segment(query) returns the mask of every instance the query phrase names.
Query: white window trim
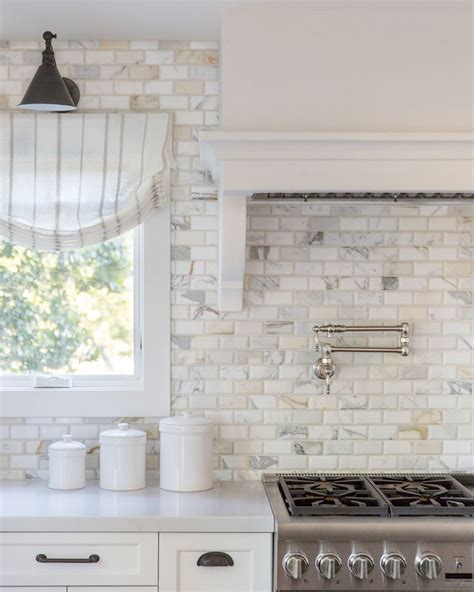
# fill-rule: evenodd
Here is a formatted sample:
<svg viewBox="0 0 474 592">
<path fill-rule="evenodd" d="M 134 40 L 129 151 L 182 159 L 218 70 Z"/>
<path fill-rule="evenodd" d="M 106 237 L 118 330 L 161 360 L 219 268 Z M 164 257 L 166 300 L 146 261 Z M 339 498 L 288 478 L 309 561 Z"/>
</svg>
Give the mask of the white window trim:
<svg viewBox="0 0 474 592">
<path fill-rule="evenodd" d="M 144 223 L 139 239 L 142 243 L 142 255 L 136 278 L 140 286 L 139 318 L 140 328 L 138 337 L 142 345 L 142 355 L 135 358 L 141 363 L 139 378 L 127 376 L 95 377 L 81 377 L 73 380 L 81 385 L 70 388 L 32 388 L 30 384 L 13 387 L 0 377 L 0 417 L 113 417 L 134 416 L 159 417 L 169 415 L 170 408 L 170 208 L 164 207 Z"/>
<path fill-rule="evenodd" d="M 143 350 L 142 346 L 143 326 L 144 260 L 144 252 L 143 225 L 133 229 L 133 272 L 134 276 L 133 285 L 133 300 L 134 316 L 133 339 L 134 373 L 126 375 L 115 374 L 101 375 L 69 374 L 58 372 L 58 376 L 66 376 L 72 381 L 72 385 L 78 390 L 94 387 L 105 388 L 129 388 L 134 389 L 142 387 L 143 367 Z M 0 389 L 7 390 L 30 389 L 35 387 L 35 378 L 42 373 L 34 374 L 20 374 L 0 375 Z"/>
</svg>

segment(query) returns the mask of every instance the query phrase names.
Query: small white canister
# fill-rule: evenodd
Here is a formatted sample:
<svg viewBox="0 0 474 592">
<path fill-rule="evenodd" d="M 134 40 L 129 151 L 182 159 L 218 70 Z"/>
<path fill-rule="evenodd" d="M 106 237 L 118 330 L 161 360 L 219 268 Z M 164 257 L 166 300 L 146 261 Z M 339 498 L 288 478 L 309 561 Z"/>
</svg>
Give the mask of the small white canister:
<svg viewBox="0 0 474 592">
<path fill-rule="evenodd" d="M 160 421 L 160 487 L 166 490 L 184 492 L 203 491 L 211 489 L 213 485 L 212 454 L 212 444 L 214 427 L 211 421 L 203 417 L 193 417 L 188 414 L 180 416 L 165 418 Z"/>
<path fill-rule="evenodd" d="M 83 443 L 73 441 L 71 435 L 63 435 L 63 440 L 51 444 L 48 449 L 49 461 L 49 487 L 53 489 L 66 490 L 80 489 L 85 487 L 85 469 L 86 447 Z"/>
<path fill-rule="evenodd" d="M 143 489 L 145 485 L 146 433 L 135 429 L 130 429 L 128 423 L 119 423 L 118 428 L 105 431 L 100 433 L 100 485 L 102 489 L 123 491 Z"/>
</svg>

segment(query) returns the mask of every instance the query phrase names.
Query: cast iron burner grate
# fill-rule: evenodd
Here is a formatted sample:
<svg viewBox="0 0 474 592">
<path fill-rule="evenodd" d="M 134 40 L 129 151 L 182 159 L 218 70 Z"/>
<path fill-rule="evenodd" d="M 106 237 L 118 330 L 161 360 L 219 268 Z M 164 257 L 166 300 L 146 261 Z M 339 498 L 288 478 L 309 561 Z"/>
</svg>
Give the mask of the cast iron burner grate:
<svg viewBox="0 0 474 592">
<path fill-rule="evenodd" d="M 319 516 L 326 515 L 385 516 L 389 514 L 387 505 L 382 497 L 378 495 L 372 484 L 362 476 L 332 476 L 319 475 L 315 476 L 280 476 L 279 485 L 289 512 L 292 516 Z"/>
<path fill-rule="evenodd" d="M 370 479 L 377 489 L 387 501 L 390 506 L 390 511 L 393 516 L 423 515 L 438 516 L 474 515 L 474 496 L 464 486 L 451 476 L 417 476 L 405 475 L 401 476 L 374 477 Z"/>
</svg>

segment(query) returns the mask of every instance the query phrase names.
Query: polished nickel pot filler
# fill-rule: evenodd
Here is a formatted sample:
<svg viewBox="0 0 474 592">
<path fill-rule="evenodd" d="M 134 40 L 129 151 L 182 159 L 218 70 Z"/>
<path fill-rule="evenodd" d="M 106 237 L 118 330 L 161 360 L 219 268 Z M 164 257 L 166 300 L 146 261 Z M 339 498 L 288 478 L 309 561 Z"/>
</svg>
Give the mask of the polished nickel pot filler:
<svg viewBox="0 0 474 592">
<path fill-rule="evenodd" d="M 330 379 L 335 374 L 336 368 L 335 364 L 332 358 L 332 353 L 339 352 L 368 353 L 391 353 L 398 354 L 402 356 L 408 356 L 409 352 L 409 338 L 410 328 L 407 322 L 399 325 L 391 326 L 367 326 L 363 325 L 357 326 L 350 326 L 329 324 L 323 325 L 317 325 L 313 327 L 315 347 L 316 352 L 320 352 L 322 355 L 313 366 L 313 371 L 316 377 L 326 381 L 326 394 L 330 395 Z M 396 332 L 400 334 L 399 343 L 398 347 L 379 347 L 345 346 L 333 345 L 327 342 L 320 342 L 320 334 L 329 339 L 339 335 L 345 334 L 347 332 Z"/>
</svg>

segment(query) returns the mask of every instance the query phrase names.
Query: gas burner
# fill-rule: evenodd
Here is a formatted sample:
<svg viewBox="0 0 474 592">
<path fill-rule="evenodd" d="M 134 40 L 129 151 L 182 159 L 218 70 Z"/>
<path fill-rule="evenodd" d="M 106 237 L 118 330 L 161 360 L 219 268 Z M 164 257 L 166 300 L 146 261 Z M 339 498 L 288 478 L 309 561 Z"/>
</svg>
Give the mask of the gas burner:
<svg viewBox="0 0 474 592">
<path fill-rule="evenodd" d="M 391 508 L 391 514 L 395 516 L 418 515 L 474 515 L 474 498 L 464 486 L 451 476 L 438 477 L 402 475 L 404 476 L 371 477 L 371 481 L 388 502 Z"/>
<path fill-rule="evenodd" d="M 302 476 L 280 477 L 279 482 L 281 491 L 289 512 L 293 516 L 344 515 L 375 515 L 382 516 L 388 514 L 387 506 L 372 486 L 366 479 L 356 476 L 340 476 L 319 475 L 315 476 Z"/>
</svg>

